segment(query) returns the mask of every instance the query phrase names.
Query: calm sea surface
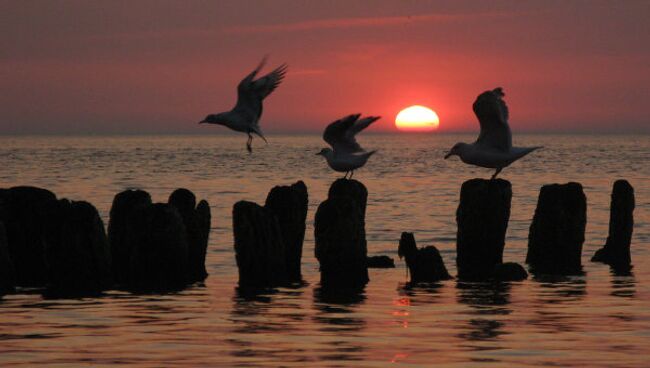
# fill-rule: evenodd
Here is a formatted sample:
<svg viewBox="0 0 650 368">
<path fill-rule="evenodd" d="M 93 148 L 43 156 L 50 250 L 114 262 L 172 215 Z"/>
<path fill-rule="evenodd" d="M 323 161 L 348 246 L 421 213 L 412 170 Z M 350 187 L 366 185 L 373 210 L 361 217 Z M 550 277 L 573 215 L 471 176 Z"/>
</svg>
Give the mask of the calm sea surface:
<svg viewBox="0 0 650 368">
<path fill-rule="evenodd" d="M 246 366 L 402 366 L 497 367 L 551 366 L 566 367 L 649 367 L 650 361 L 650 136 L 516 135 L 515 144 L 546 146 L 504 170 L 500 176 L 512 182 L 514 195 L 504 257 L 506 261 L 524 262 L 528 231 L 540 187 L 546 183 L 582 182 L 588 199 L 588 221 L 583 256 L 586 275 L 552 280 L 529 280 L 498 285 L 449 281 L 428 287 L 405 289 L 405 264 L 397 259 L 396 248 L 401 231 L 413 231 L 420 246 L 435 244 L 441 251 L 450 273 L 455 274 L 455 214 L 461 182 L 476 177 L 489 178 L 491 170 L 468 167 L 457 159 L 443 160 L 444 152 L 458 140 L 472 141 L 472 136 L 428 135 L 366 135 L 360 139 L 365 147 L 381 149 L 355 176 L 368 187 L 367 231 L 369 254 L 388 254 L 396 259 L 398 268 L 370 271 L 371 280 L 362 296 L 332 302 L 317 293 L 319 274 L 313 251 L 313 217 L 318 204 L 325 199 L 329 184 L 340 175 L 329 170 L 317 151 L 324 145 L 319 136 L 270 136 L 268 147 L 256 140 L 252 156 L 245 152 L 245 136 L 85 137 L 0 137 L 0 186 L 33 185 L 48 188 L 60 197 L 93 202 L 106 222 L 114 194 L 127 188 L 144 188 L 158 201 L 165 201 L 173 188 L 186 187 L 211 203 L 213 218 L 207 261 L 208 280 L 177 294 L 145 295 L 111 292 L 100 298 L 48 300 L 26 290 L 0 299 L 0 366 L 93 366 L 124 365 L 133 367 Z M 307 286 L 280 290 L 252 297 L 238 294 L 230 209 L 241 198 L 262 203 L 271 187 L 300 179 L 308 185 L 310 207 L 303 255 L 303 272 Z M 606 241 L 611 187 L 618 178 L 625 178 L 635 187 L 636 205 L 632 253 L 634 268 L 631 276 L 613 275 L 607 266 L 589 262 L 590 257 Z"/>
</svg>

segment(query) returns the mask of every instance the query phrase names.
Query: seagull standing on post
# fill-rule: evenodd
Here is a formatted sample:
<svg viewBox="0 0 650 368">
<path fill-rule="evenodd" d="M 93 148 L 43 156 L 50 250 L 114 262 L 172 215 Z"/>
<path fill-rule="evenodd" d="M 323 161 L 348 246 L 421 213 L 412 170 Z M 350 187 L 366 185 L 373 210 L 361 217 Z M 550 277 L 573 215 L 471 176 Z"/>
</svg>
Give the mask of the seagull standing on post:
<svg viewBox="0 0 650 368">
<path fill-rule="evenodd" d="M 497 169 L 491 179 L 495 179 L 502 169 L 531 152 L 541 147 L 513 147 L 511 132 L 508 122 L 509 116 L 508 109 L 503 99 L 505 95 L 501 87 L 490 90 L 479 95 L 473 105 L 473 110 L 480 122 L 480 134 L 475 143 L 458 143 L 446 154 L 445 159 L 456 154 L 465 163 L 482 167 Z"/>
<path fill-rule="evenodd" d="M 263 111 L 263 100 L 274 91 L 284 78 L 287 70 L 287 65 L 283 64 L 268 74 L 255 80 L 253 80 L 265 64 L 267 58 L 265 57 L 260 63 L 257 68 L 244 78 L 238 85 L 238 98 L 235 107 L 230 111 L 209 115 L 203 120 L 199 124 L 205 123 L 223 125 L 233 130 L 246 133 L 248 137 L 246 146 L 249 153 L 252 153 L 252 133 L 256 134 L 267 142 L 259 125 L 259 121 Z"/>
<path fill-rule="evenodd" d="M 323 138 L 332 148 L 324 148 L 316 155 L 321 155 L 325 157 L 329 166 L 334 170 L 340 172 L 345 172 L 345 179 L 349 173 L 351 178 L 355 170 L 365 165 L 367 161 L 377 150 L 365 151 L 355 139 L 356 134 L 360 132 L 379 119 L 381 117 L 371 116 L 360 119 L 360 114 L 353 114 L 338 120 L 328 125 L 324 132 Z"/>
</svg>

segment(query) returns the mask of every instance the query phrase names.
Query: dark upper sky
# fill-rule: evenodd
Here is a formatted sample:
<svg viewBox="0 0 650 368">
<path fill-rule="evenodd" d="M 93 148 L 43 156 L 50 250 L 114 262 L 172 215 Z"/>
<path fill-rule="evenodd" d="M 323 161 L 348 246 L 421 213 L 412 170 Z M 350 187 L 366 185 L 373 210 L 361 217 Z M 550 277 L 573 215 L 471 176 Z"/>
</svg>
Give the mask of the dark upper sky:
<svg viewBox="0 0 650 368">
<path fill-rule="evenodd" d="M 235 88 L 240 79 L 254 68 L 265 54 L 270 54 L 268 69 L 286 61 L 291 66 L 285 82 L 267 99 L 262 124 L 266 131 L 318 131 L 329 122 L 345 114 L 359 112 L 384 116 L 375 130 L 392 130 L 396 112 L 414 103 L 429 106 L 440 114 L 442 131 L 477 130 L 470 104 L 481 91 L 502 85 L 511 111 L 511 124 L 514 131 L 650 131 L 650 1 L 385 1 L 100 1 L 0 1 L 0 79 L 2 83 L 0 133 L 72 133 L 203 132 L 196 123 L 208 113 L 230 109 L 236 100 Z"/>
</svg>

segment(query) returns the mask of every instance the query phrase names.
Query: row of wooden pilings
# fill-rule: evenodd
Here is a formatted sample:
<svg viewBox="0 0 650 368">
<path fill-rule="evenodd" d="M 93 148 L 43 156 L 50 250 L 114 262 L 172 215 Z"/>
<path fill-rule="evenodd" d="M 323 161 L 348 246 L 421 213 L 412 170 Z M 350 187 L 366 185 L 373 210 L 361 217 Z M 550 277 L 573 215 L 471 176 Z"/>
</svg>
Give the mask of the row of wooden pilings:
<svg viewBox="0 0 650 368">
<path fill-rule="evenodd" d="M 94 295 L 113 288 L 142 292 L 161 292 L 182 289 L 189 284 L 206 279 L 205 259 L 211 220 L 209 204 L 204 199 L 197 204 L 194 194 L 186 189 L 176 189 L 165 203 L 153 203 L 150 194 L 141 190 L 127 190 L 116 195 L 112 204 L 107 232 L 95 206 L 87 202 L 57 199 L 54 193 L 44 189 L 32 187 L 14 187 L 9 189 L 0 189 L 0 295 L 13 292 L 16 286 L 39 289 L 47 296 L 66 297 Z"/>
<path fill-rule="evenodd" d="M 209 204 L 204 199 L 197 204 L 193 193 L 185 189 L 176 189 L 165 203 L 152 203 L 150 194 L 141 190 L 127 190 L 116 195 L 112 203 L 107 233 L 95 207 L 88 202 L 59 199 L 49 190 L 31 187 L 0 188 L 0 295 L 14 291 L 15 286 L 40 288 L 45 295 L 58 296 L 93 295 L 112 288 L 143 292 L 161 292 L 179 289 L 206 278 L 205 259 L 211 220 Z M 264 206 L 245 201 L 237 202 L 233 208 L 234 245 L 241 287 L 265 288 L 302 283 L 301 263 L 308 204 L 307 188 L 301 181 L 289 186 L 277 186 L 269 192 Z M 327 199 L 319 205 L 314 221 L 315 255 L 320 265 L 321 287 L 333 289 L 353 289 L 361 287 L 369 281 L 368 267 L 375 265 L 392 266 L 393 262 L 387 257 L 367 257 L 365 218 L 368 190 L 357 180 L 339 179 L 330 186 Z M 512 192 L 510 183 L 504 180 L 473 179 L 463 183 L 457 213 L 457 277 L 463 280 L 518 280 L 527 277 L 527 271 L 519 264 L 502 262 L 506 231 L 510 215 Z M 529 234 L 527 262 L 532 272 L 543 274 L 578 274 L 582 272 L 581 259 L 586 221 L 586 198 L 579 183 L 542 186 Z M 619 180 L 614 184 L 611 206 L 609 236 L 604 247 L 596 252 L 592 260 L 607 263 L 621 270 L 630 269 L 630 245 L 633 226 L 634 191 L 627 181 Z M 437 281 L 451 278 L 437 249 L 433 246 L 418 248 L 412 233 L 403 233 L 398 246 L 398 255 L 405 258 L 413 282 Z"/>
<path fill-rule="evenodd" d="M 251 202 L 242 201 L 235 204 L 233 211 L 233 226 L 240 287 L 272 287 L 301 282 L 300 265 L 308 199 L 306 186 L 301 181 L 291 186 L 274 187 L 270 192 L 263 207 Z M 501 179 L 493 180 L 473 179 L 463 183 L 456 215 L 457 227 L 457 261 L 458 279 L 475 281 L 492 280 L 521 280 L 528 276 L 526 270 L 517 263 L 503 263 L 506 230 L 509 222 L 512 194 L 511 183 Z M 327 199 L 319 205 L 314 220 L 315 255 L 320 264 L 321 286 L 327 288 L 357 288 L 369 282 L 368 271 L 369 261 L 377 262 L 377 258 L 368 258 L 365 228 L 365 215 L 368 193 L 364 185 L 356 180 L 338 179 L 331 185 Z M 569 275 L 582 273 L 581 259 L 587 216 L 587 201 L 581 185 L 577 183 L 544 185 L 541 189 L 530 229 L 526 262 L 532 272 L 538 274 Z M 609 233 L 605 246 L 596 252 L 592 260 L 607 263 L 620 270 L 630 269 L 630 246 L 633 227 L 634 190 L 626 180 L 619 180 L 613 186 Z M 413 282 L 432 282 L 451 278 L 437 249 L 433 246 L 418 249 L 413 234 L 403 232 L 398 248 L 398 255 L 405 258 Z"/>
</svg>

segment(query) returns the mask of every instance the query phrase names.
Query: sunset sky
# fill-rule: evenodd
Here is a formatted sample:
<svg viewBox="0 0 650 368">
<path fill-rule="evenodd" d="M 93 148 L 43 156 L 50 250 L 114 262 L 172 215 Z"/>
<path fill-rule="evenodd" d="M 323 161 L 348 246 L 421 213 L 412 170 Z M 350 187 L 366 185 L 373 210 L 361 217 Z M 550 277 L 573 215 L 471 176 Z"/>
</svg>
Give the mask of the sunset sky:
<svg viewBox="0 0 650 368">
<path fill-rule="evenodd" d="M 266 132 L 320 131 L 328 122 L 354 112 L 384 116 L 372 130 L 394 131 L 394 117 L 402 108 L 416 104 L 428 106 L 440 115 L 440 132 L 473 131 L 479 129 L 470 107 L 476 96 L 484 90 L 503 86 L 511 112 L 511 125 L 514 131 L 555 132 L 650 132 L 650 1 L 346 1 L 0 1 L 0 79 L 2 84 L 0 134 L 29 133 L 198 133 L 222 131 L 221 127 L 206 127 L 196 124 L 208 113 L 229 110 L 235 102 L 237 82 L 254 68 L 265 54 L 270 54 L 267 70 L 287 61 L 290 69 L 285 81 L 266 101 L 262 125 Z"/>
</svg>

